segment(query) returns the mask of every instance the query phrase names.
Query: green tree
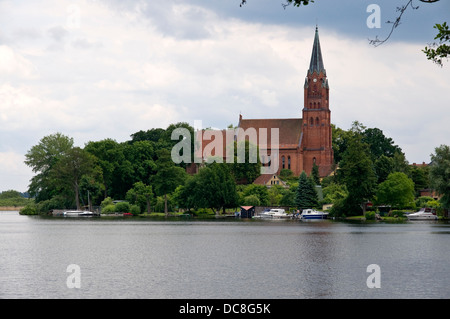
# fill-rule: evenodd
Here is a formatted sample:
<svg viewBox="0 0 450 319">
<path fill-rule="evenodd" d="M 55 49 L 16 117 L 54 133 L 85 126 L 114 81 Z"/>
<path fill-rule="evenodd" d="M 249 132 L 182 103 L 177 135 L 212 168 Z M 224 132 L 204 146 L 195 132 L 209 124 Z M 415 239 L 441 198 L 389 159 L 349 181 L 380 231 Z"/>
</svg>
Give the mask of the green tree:
<svg viewBox="0 0 450 319">
<path fill-rule="evenodd" d="M 412 166 L 411 169 L 411 179 L 413 180 L 415 187 L 416 194 L 418 197 L 419 193 L 419 190 L 424 189 L 426 189 L 430 187 L 429 178 L 429 166 Z"/>
<path fill-rule="evenodd" d="M 435 154 L 431 154 L 431 159 L 432 163 L 430 167 L 430 183 L 432 188 L 438 192 L 442 196 L 440 200 L 443 208 L 447 210 L 450 209 L 450 147 L 447 145 L 442 145 L 435 148 Z"/>
<path fill-rule="evenodd" d="M 319 168 L 314 161 L 311 173 L 311 177 L 315 185 L 320 185 L 320 179 Z"/>
<path fill-rule="evenodd" d="M 378 185 L 378 188 L 376 193 L 377 203 L 382 204 L 391 205 L 392 207 L 401 209 L 402 208 L 411 207 L 414 202 L 414 184 L 412 180 L 405 174 L 400 172 L 394 172 L 396 173 L 391 173 L 385 181 Z"/>
<path fill-rule="evenodd" d="M 270 206 L 279 206 L 283 197 L 286 192 L 285 188 L 280 185 L 272 185 L 268 190 Z"/>
<path fill-rule="evenodd" d="M 235 177 L 237 181 L 244 181 L 250 184 L 261 174 L 261 162 L 259 156 L 259 150 L 258 146 L 252 144 L 248 141 L 243 141 L 239 142 L 235 142 L 234 149 L 234 161 L 232 165 L 232 172 Z M 240 154 L 240 150 L 243 150 L 244 155 Z"/>
<path fill-rule="evenodd" d="M 185 185 L 181 190 L 179 197 L 183 199 L 185 202 L 184 207 L 205 208 L 210 208 L 217 214 L 221 209 L 224 213 L 227 208 L 233 208 L 238 206 L 238 196 L 235 181 L 228 164 L 218 163 L 212 163 L 200 169 L 198 174 L 188 179 Z"/>
<path fill-rule="evenodd" d="M 156 169 L 157 173 L 152 176 L 152 182 L 154 186 L 155 191 L 158 196 L 164 196 L 165 206 L 164 211 L 166 215 L 168 215 L 167 198 L 167 194 L 172 192 L 180 185 L 184 184 L 186 177 L 186 173 L 184 169 L 175 165 L 171 159 L 171 155 L 169 149 L 162 149 L 158 151 L 158 158 L 156 161 Z"/>
<path fill-rule="evenodd" d="M 341 184 L 338 184 L 333 182 L 323 188 L 323 197 L 324 195 L 323 203 L 332 204 L 336 203 L 338 200 L 342 200 L 346 198 L 348 196 L 348 192 L 346 186 Z"/>
<path fill-rule="evenodd" d="M 394 144 L 393 138 L 386 137 L 383 133 L 383 131 L 378 128 L 366 128 L 362 133 L 362 142 L 363 142 L 369 145 L 370 152 L 371 158 L 373 162 L 381 156 L 383 155 L 389 157 L 393 157 L 395 153 L 403 153 L 400 147 Z"/>
<path fill-rule="evenodd" d="M 62 186 L 72 190 L 75 200 L 77 210 L 81 209 L 79 194 L 80 194 L 80 183 L 84 175 L 88 175 L 92 173 L 94 169 L 94 164 L 95 158 L 89 153 L 78 147 L 74 147 L 65 154 L 57 163 L 53 168 L 52 175 L 55 179 L 55 182 Z"/>
<path fill-rule="evenodd" d="M 350 140 L 347 150 L 344 152 L 343 157 L 340 163 L 340 168 L 338 171 L 338 180 L 342 183 L 346 185 L 349 195 L 345 200 L 348 210 L 353 209 L 359 206 L 364 210 L 366 201 L 370 200 L 374 194 L 376 185 L 376 177 L 371 159 L 369 155 L 369 148 L 367 144 L 363 143 L 361 138 L 356 136 L 356 137 Z M 360 213 L 350 211 L 349 214 L 355 214 Z"/>
<path fill-rule="evenodd" d="M 437 43 L 430 44 L 430 48 L 426 47 L 423 51 L 426 55 L 428 60 L 430 60 L 440 66 L 443 66 L 442 58 L 447 58 L 450 53 L 450 46 L 446 43 L 450 43 L 450 32 L 449 27 L 446 22 L 439 24 L 435 24 L 434 28 L 438 30 L 438 33 L 434 39 L 440 41 Z"/>
<path fill-rule="evenodd" d="M 314 183 L 310 177 L 309 179 L 304 171 L 300 175 L 295 199 L 295 203 L 299 210 L 304 210 L 302 209 L 317 207 L 318 205 L 318 198 L 317 193 L 315 189 Z"/>
<path fill-rule="evenodd" d="M 102 168 L 102 183 L 104 186 L 104 198 L 111 196 L 117 198 L 121 198 L 120 190 L 122 182 L 120 180 L 119 168 L 121 164 L 125 159 L 123 151 L 123 146 L 119 143 L 112 139 L 107 139 L 94 142 L 91 141 L 86 144 L 84 149 L 88 152 L 96 157 L 98 165 Z"/>
<path fill-rule="evenodd" d="M 374 167 L 377 178 L 377 184 L 381 183 L 386 180 L 390 173 L 391 174 L 394 170 L 394 159 L 383 154 L 377 158 L 374 163 Z"/>
<path fill-rule="evenodd" d="M 258 197 L 261 206 L 268 206 L 270 203 L 269 191 L 265 185 L 250 184 L 250 185 L 245 186 L 242 195 L 244 198 L 251 195 L 254 195 Z"/>
<path fill-rule="evenodd" d="M 142 182 L 136 182 L 133 186 L 133 188 L 128 191 L 126 195 L 126 200 L 130 202 L 131 204 L 135 204 L 139 206 L 141 211 L 144 211 L 145 208 L 148 214 L 151 212 L 151 202 L 153 198 L 153 191 L 151 185 L 147 185 Z"/>
<path fill-rule="evenodd" d="M 58 162 L 73 146 L 73 139 L 66 136 L 60 133 L 55 133 L 42 138 L 37 145 L 33 146 L 25 155 L 25 164 L 32 168 L 32 171 L 37 174 L 32 177 L 28 192 L 38 202 L 51 199 L 55 195 L 59 194 L 60 190 L 55 185 L 54 181 L 51 180 L 50 172 Z"/>
</svg>

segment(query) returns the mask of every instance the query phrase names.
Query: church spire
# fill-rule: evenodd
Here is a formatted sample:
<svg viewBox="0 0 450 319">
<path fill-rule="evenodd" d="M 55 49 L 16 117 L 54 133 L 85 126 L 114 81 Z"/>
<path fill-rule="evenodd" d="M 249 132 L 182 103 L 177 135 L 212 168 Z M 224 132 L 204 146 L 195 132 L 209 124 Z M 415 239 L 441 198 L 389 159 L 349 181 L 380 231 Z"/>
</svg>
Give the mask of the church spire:
<svg viewBox="0 0 450 319">
<path fill-rule="evenodd" d="M 325 70 L 322 58 L 322 56 L 320 44 L 318 31 L 318 27 L 316 26 L 315 36 L 311 58 L 309 70 L 309 73 L 314 73 L 315 71 L 319 74 L 322 70 L 325 75 Z"/>
</svg>

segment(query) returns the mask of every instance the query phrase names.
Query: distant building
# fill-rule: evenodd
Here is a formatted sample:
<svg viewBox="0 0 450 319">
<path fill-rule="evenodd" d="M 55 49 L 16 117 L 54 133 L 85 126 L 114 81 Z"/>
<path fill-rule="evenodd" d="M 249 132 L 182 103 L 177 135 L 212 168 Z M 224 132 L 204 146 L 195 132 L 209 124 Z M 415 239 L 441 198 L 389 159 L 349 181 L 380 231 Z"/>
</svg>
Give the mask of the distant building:
<svg viewBox="0 0 450 319">
<path fill-rule="evenodd" d="M 260 175 L 253 183 L 254 184 L 260 185 L 264 185 L 268 187 L 275 186 L 273 185 L 278 185 L 283 187 L 287 187 L 286 183 L 280 179 L 277 175 L 269 174 L 262 174 L 264 175 Z"/>
</svg>

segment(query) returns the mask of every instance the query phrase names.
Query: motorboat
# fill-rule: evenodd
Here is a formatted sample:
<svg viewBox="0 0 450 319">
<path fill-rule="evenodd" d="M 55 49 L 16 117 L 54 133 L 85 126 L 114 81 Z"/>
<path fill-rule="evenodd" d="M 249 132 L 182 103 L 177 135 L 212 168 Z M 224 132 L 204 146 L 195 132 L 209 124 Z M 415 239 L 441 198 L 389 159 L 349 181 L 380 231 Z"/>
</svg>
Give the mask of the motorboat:
<svg viewBox="0 0 450 319">
<path fill-rule="evenodd" d="M 412 213 L 406 215 L 409 221 L 410 220 L 436 220 L 438 219 L 435 209 L 431 208 L 421 208 L 418 212 Z"/>
<path fill-rule="evenodd" d="M 68 217 L 85 217 L 96 216 L 97 214 L 93 212 L 87 211 L 79 211 L 75 210 L 73 211 L 65 211 L 63 214 L 63 216 Z"/>
<path fill-rule="evenodd" d="M 292 215 L 287 214 L 284 209 L 271 209 L 267 211 L 265 211 L 263 212 L 258 215 L 254 216 L 254 218 L 288 218 Z"/>
<path fill-rule="evenodd" d="M 300 217 L 300 219 L 327 219 L 328 215 L 328 213 L 326 212 L 319 211 L 312 209 L 305 209 L 301 212 Z"/>
</svg>

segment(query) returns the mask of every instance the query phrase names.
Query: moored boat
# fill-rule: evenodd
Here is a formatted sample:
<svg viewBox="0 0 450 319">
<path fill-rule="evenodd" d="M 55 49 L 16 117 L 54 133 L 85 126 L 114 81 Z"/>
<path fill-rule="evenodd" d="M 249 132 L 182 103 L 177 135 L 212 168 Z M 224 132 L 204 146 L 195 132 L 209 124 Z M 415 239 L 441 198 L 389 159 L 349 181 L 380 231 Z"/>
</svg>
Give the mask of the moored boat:
<svg viewBox="0 0 450 319">
<path fill-rule="evenodd" d="M 265 211 L 261 213 L 258 215 L 254 216 L 254 218 L 290 218 L 291 216 L 290 214 L 286 213 L 284 209 L 270 209 L 269 211 Z"/>
<path fill-rule="evenodd" d="M 301 212 L 300 217 L 300 219 L 327 219 L 328 215 L 328 213 L 311 209 L 305 209 Z"/>
<path fill-rule="evenodd" d="M 417 212 L 409 214 L 406 215 L 409 221 L 410 220 L 436 220 L 438 219 L 435 209 L 431 208 L 422 208 Z"/>
<path fill-rule="evenodd" d="M 63 212 L 63 216 L 68 217 L 84 217 L 97 216 L 97 214 L 93 212 L 87 211 L 79 211 L 75 210 L 73 211 L 67 211 Z"/>
</svg>

